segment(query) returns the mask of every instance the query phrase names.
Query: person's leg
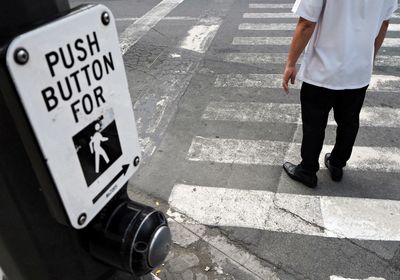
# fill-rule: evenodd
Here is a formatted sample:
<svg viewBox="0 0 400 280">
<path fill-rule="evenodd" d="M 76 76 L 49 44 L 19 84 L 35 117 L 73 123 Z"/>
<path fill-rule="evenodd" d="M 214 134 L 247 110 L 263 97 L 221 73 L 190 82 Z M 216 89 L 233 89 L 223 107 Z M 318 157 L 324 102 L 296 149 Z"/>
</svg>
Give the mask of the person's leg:
<svg viewBox="0 0 400 280">
<path fill-rule="evenodd" d="M 301 90 L 301 106 L 303 126 L 303 137 L 301 151 L 302 162 L 298 165 L 286 161 L 283 166 L 284 170 L 290 178 L 300 182 L 309 187 L 313 188 L 317 186 L 317 178 L 316 173 L 319 168 L 319 156 L 322 148 L 329 112 L 332 107 L 333 101 L 335 94 L 330 90 L 305 83 L 303 83 Z"/>
<path fill-rule="evenodd" d="M 359 116 L 364 100 L 366 91 L 368 87 L 363 87 L 365 88 L 344 91 L 336 100 L 333 107 L 335 120 L 338 126 L 337 129 L 336 142 L 329 159 L 330 164 L 335 167 L 341 168 L 345 166 L 351 155 L 359 127 Z"/>
<path fill-rule="evenodd" d="M 303 83 L 301 90 L 301 107 L 303 127 L 303 136 L 301 150 L 302 161 L 300 165 L 304 171 L 311 174 L 315 174 L 319 169 L 319 157 L 322 149 L 329 112 L 333 105 L 334 98 L 336 93 L 324 88 L 318 87 L 305 83 Z"/>
</svg>

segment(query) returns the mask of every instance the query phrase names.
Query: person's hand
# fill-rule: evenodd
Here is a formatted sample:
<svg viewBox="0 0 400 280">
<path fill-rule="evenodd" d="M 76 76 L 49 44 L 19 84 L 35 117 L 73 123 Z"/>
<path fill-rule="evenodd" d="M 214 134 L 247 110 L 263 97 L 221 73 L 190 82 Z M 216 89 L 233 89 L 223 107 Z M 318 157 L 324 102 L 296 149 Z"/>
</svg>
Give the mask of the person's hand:
<svg viewBox="0 0 400 280">
<path fill-rule="evenodd" d="M 294 85 L 297 72 L 296 67 L 294 66 L 286 66 L 283 76 L 282 86 L 286 94 L 289 94 L 289 81 L 290 79 L 292 85 L 293 83 Z"/>
</svg>

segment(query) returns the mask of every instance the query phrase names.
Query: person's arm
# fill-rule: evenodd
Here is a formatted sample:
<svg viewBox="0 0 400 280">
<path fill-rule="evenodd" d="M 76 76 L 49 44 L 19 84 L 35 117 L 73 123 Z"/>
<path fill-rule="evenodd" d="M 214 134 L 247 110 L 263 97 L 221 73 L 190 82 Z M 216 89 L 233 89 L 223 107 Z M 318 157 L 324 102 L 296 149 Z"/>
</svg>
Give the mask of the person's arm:
<svg viewBox="0 0 400 280">
<path fill-rule="evenodd" d="M 384 20 L 382 24 L 379 32 L 377 37 L 376 37 L 374 46 L 375 48 L 374 55 L 374 59 L 375 59 L 378 52 L 383 43 L 384 40 L 388 29 L 389 24 L 389 20 Z"/>
<path fill-rule="evenodd" d="M 297 72 L 296 68 L 296 64 L 298 59 L 303 51 L 307 45 L 315 29 L 316 23 L 305 19 L 300 17 L 295 30 L 289 51 L 287 63 L 284 71 L 283 78 L 282 86 L 284 90 L 288 95 L 289 91 L 289 79 L 293 85 L 294 84 Z"/>
</svg>

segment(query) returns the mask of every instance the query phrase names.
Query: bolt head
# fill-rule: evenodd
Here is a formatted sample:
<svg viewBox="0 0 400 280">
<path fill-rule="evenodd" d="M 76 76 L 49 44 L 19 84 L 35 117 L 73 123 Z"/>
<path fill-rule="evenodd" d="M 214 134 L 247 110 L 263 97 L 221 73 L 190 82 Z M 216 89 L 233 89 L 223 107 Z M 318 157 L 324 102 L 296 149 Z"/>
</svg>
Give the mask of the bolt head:
<svg viewBox="0 0 400 280">
<path fill-rule="evenodd" d="M 87 215 L 84 213 L 83 213 L 79 216 L 78 220 L 78 224 L 80 225 L 82 225 L 86 222 L 87 218 Z"/>
<path fill-rule="evenodd" d="M 108 25 L 110 22 L 110 16 L 108 12 L 103 12 L 101 18 L 102 22 L 104 25 Z"/>
<path fill-rule="evenodd" d="M 21 65 L 26 64 L 28 62 L 29 58 L 29 53 L 23 48 L 18 48 L 15 52 L 14 54 L 14 58 L 17 63 Z"/>
<path fill-rule="evenodd" d="M 137 155 L 137 157 L 135 157 L 133 163 L 135 167 L 139 165 L 140 161 L 140 159 Z"/>
</svg>

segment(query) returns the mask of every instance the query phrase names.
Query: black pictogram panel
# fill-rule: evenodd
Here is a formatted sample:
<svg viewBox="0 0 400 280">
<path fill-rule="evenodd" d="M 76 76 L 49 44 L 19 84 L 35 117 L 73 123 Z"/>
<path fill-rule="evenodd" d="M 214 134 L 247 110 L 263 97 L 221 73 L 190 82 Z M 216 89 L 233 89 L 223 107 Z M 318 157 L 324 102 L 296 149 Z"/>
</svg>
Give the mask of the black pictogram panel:
<svg viewBox="0 0 400 280">
<path fill-rule="evenodd" d="M 74 143 L 78 158 L 81 165 L 84 176 L 88 186 L 89 186 L 109 168 L 122 154 L 122 153 L 118 132 L 112 110 L 109 111 L 87 126 L 78 133 L 72 138 Z"/>
</svg>

